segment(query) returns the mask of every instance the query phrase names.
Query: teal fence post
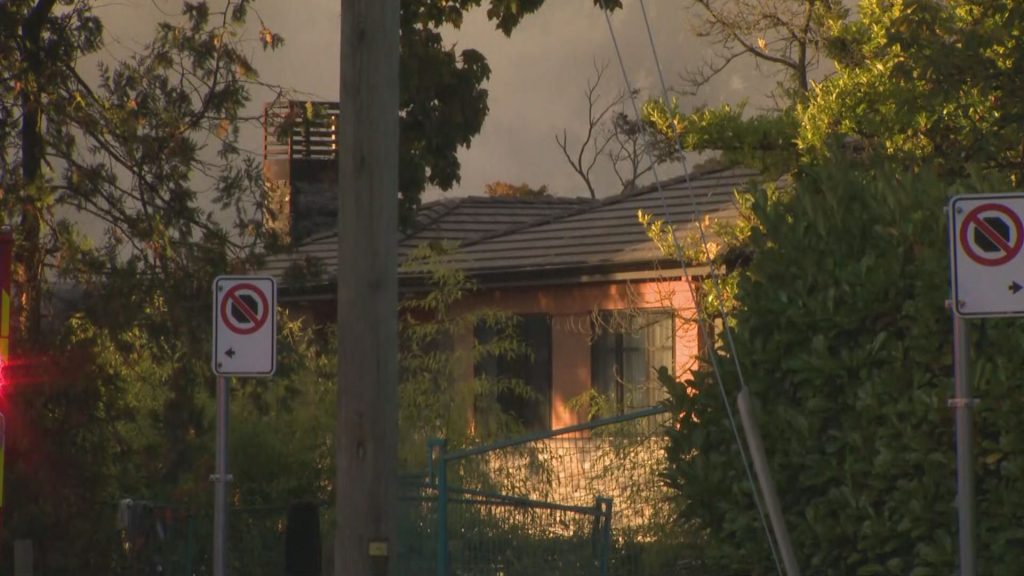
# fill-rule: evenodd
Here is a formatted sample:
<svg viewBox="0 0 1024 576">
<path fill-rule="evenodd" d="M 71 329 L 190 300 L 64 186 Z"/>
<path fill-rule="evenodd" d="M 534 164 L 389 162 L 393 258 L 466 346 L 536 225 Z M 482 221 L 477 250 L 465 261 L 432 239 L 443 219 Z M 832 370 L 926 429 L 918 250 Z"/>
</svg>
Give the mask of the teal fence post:
<svg viewBox="0 0 1024 576">
<path fill-rule="evenodd" d="M 186 516 L 186 547 L 185 570 L 185 576 L 190 576 L 194 575 L 193 566 L 193 524 L 194 518 L 190 512 Z"/>
<path fill-rule="evenodd" d="M 447 517 L 448 490 L 447 481 L 446 441 L 442 439 L 431 440 L 432 447 L 436 449 L 436 456 L 431 457 L 431 476 L 436 482 L 438 496 L 437 501 L 437 525 L 436 576 L 447 576 L 449 563 L 447 533 L 448 522 Z"/>
<path fill-rule="evenodd" d="M 608 576 L 609 570 L 609 560 L 611 548 L 612 498 L 597 497 L 597 506 L 600 519 L 600 540 L 601 544 L 599 548 L 598 563 L 599 576 Z"/>
</svg>

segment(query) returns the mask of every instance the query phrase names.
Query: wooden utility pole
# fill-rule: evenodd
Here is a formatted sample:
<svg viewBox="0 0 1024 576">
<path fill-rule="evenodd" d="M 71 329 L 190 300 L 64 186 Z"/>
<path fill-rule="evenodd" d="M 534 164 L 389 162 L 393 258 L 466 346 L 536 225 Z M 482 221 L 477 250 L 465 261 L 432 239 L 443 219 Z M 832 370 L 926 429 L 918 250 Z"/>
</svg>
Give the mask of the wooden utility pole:
<svg viewBox="0 0 1024 576">
<path fill-rule="evenodd" d="M 339 141 L 338 326 L 338 384 L 335 453 L 337 469 L 335 521 L 334 576 L 383 576 L 389 572 L 389 555 L 395 554 L 395 506 L 397 487 L 397 237 L 399 61 L 399 0 L 341 0 L 341 63 Z"/>
</svg>

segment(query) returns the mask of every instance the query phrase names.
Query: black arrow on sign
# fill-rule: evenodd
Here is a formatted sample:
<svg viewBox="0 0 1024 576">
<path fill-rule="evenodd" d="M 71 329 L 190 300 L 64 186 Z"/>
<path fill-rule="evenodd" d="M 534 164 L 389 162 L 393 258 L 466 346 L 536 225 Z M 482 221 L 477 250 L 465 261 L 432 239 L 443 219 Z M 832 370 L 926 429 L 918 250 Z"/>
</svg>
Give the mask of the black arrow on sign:
<svg viewBox="0 0 1024 576">
<path fill-rule="evenodd" d="M 1024 287 L 1022 285 L 1015 281 L 1014 281 L 1009 285 L 1008 290 L 1010 291 L 1014 294 L 1016 294 L 1021 291 Z"/>
<path fill-rule="evenodd" d="M 236 353 L 233 349 L 234 348 L 229 348 L 229 349 L 225 351 L 225 355 L 229 358 L 233 358 L 234 357 Z"/>
</svg>

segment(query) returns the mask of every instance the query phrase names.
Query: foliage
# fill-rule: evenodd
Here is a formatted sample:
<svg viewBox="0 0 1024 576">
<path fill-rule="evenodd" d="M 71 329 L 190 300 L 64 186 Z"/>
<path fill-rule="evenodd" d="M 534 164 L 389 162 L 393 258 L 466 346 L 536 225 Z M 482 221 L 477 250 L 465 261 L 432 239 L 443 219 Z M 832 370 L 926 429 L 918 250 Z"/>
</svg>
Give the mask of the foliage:
<svg viewBox="0 0 1024 576">
<path fill-rule="evenodd" d="M 879 162 L 855 165 L 840 162 L 806 170 L 791 188 L 757 190 L 752 208 L 758 222 L 749 239 L 755 258 L 741 274 L 733 334 L 738 362 L 755 403 L 760 428 L 802 570 L 819 574 L 947 574 L 956 564 L 955 471 L 951 414 L 945 403 L 952 390 L 949 315 L 941 303 L 948 297 L 946 224 L 942 209 L 951 190 L 929 172 L 898 172 Z M 670 387 L 672 408 L 681 416 L 671 431 L 666 479 L 677 492 L 682 518 L 696 522 L 705 536 L 710 573 L 768 574 L 774 569 L 713 374 L 703 370 L 683 387 Z M 1019 410 L 1010 403 L 982 401 L 978 408 L 978 476 L 980 572 L 1009 575 L 1017 569 L 1012 551 L 1020 546 L 1022 461 L 1024 457 Z M 973 345 L 977 393 L 985 399 L 1014 397 L 1012 375 L 1022 368 L 1019 355 L 1009 351 L 1024 344 L 1011 322 L 989 320 Z M 739 381 L 731 356 L 719 348 L 719 363 L 729 397 L 734 399 Z M 965 183 L 960 191 L 988 190 L 996 183 L 980 180 Z"/>
<path fill-rule="evenodd" d="M 114 534 L 116 485 L 113 480 L 121 462 L 118 447 L 109 447 L 108 440 L 112 434 L 110 423 L 103 416 L 107 391 L 94 389 L 73 375 L 84 358 L 74 353 L 65 355 L 56 354 L 34 359 L 31 366 L 25 362 L 4 367 L 5 384 L 0 404 L 6 423 L 5 437 L 4 530 L 36 541 L 36 567 L 54 575 L 101 574 L 113 561 L 116 541 Z M 5 550 L 12 550 L 6 537 Z M 93 410 L 81 410 L 86 405 Z"/>
<path fill-rule="evenodd" d="M 281 312 L 278 319 L 278 367 L 272 380 L 237 380 L 232 391 L 232 451 L 233 473 L 247 481 L 236 486 L 235 503 L 240 506 L 263 506 L 280 505 L 302 500 L 326 502 L 332 497 L 334 412 L 336 359 L 333 333 L 317 330 L 302 319 L 294 319 Z"/>
<path fill-rule="evenodd" d="M 509 313 L 491 309 L 461 310 L 458 306 L 459 301 L 474 290 L 475 284 L 460 270 L 447 264 L 444 258 L 451 253 L 452 247 L 426 245 L 413 253 L 403 265 L 405 270 L 421 272 L 429 288 L 425 293 L 404 299 L 400 305 L 400 375 L 399 398 L 400 464 L 407 470 L 421 470 L 425 468 L 426 445 L 430 439 L 445 439 L 451 448 L 464 447 L 476 441 L 484 441 L 508 435 L 521 429 L 521 423 L 501 406 L 500 397 L 529 397 L 531 392 L 520 379 L 502 376 L 490 377 L 473 373 L 475 367 L 486 359 L 513 360 L 529 354 L 518 334 L 518 318 Z M 492 336 L 486 339 L 476 337 L 477 327 L 486 327 Z"/>
<path fill-rule="evenodd" d="M 658 139 L 659 157 L 678 157 L 682 150 L 711 150 L 720 152 L 720 161 L 726 166 L 743 165 L 761 170 L 768 176 L 777 176 L 792 170 L 798 162 L 797 148 L 794 142 L 797 126 L 792 108 L 776 112 L 745 116 L 745 105 L 733 106 L 726 104 L 716 108 L 704 108 L 685 115 L 680 111 L 678 101 L 674 99 L 669 104 L 661 100 L 651 100 L 645 103 L 642 115 Z"/>
<path fill-rule="evenodd" d="M 707 265 L 708 269 L 702 280 L 702 289 L 698 290 L 701 313 L 706 318 L 719 318 L 724 313 L 730 315 L 736 306 L 735 297 L 741 269 L 750 259 L 749 237 L 756 221 L 751 209 L 752 197 L 748 191 L 737 191 L 735 200 L 738 210 L 738 217 L 727 219 L 712 218 L 706 215 L 699 223 L 698 229 L 685 234 L 677 232 L 672 225 L 643 210 L 638 211 L 638 219 L 649 237 L 666 257 L 679 260 L 688 267 Z"/>
<path fill-rule="evenodd" d="M 766 66 L 781 71 L 784 76 L 778 87 L 778 95 L 787 103 L 800 99 L 810 86 L 810 76 L 819 63 L 819 55 L 828 38 L 830 23 L 847 18 L 849 10 L 842 1 L 790 0 L 773 1 L 759 0 L 747 0 L 740 2 L 730 2 L 722 0 L 692 0 L 702 17 L 696 28 L 697 36 L 714 39 L 713 56 L 687 75 L 689 84 L 697 90 L 725 70 L 732 62 L 745 57 L 751 57 L 759 67 Z"/>
<path fill-rule="evenodd" d="M 796 106 L 807 99 L 813 73 L 818 66 L 821 53 L 829 47 L 835 28 L 849 17 L 849 10 L 843 2 L 803 0 L 725 2 L 720 0 L 692 0 L 701 17 L 697 25 L 697 36 L 711 38 L 713 43 L 712 55 L 695 70 L 690 70 L 685 78 L 694 92 L 705 86 L 734 62 L 746 57 L 753 59 L 758 68 L 772 70 L 783 77 L 773 93 L 777 109 L 745 115 L 746 103 L 728 104 L 683 113 L 676 99 L 651 98 L 645 105 L 641 115 L 656 136 L 659 159 L 678 158 L 682 151 L 716 151 L 721 156 L 715 161 L 724 166 L 743 165 L 758 169 L 775 178 L 794 169 L 798 163 L 796 140 L 798 125 Z"/>
<path fill-rule="evenodd" d="M 260 237 L 261 184 L 258 166 L 242 158 L 237 135 L 250 87 L 258 81 L 243 45 L 251 37 L 269 49 L 280 45 L 282 40 L 264 27 L 256 32 L 245 25 L 251 2 L 227 0 L 217 9 L 204 2 L 185 4 L 181 17 L 159 24 L 151 41 L 125 60 L 99 66 L 99 81 L 89 83 L 75 68 L 80 60 L 103 48 L 103 26 L 89 1 L 18 0 L 0 5 L 0 103 L 0 190 L 0 211 L 15 230 L 17 321 L 13 350 L 24 366 L 8 390 L 9 410 L 27 424 L 19 431 L 29 447 L 10 458 L 10 497 L 30 503 L 9 516 L 4 535 L 46 542 L 36 557 L 37 568 L 48 573 L 108 573 L 115 542 L 105 541 L 118 498 L 135 495 L 165 501 L 202 502 L 208 492 L 210 407 L 209 342 L 210 279 L 245 257 Z M 75 314 L 66 322 L 68 310 L 44 307 L 44 283 L 55 279 L 73 302 Z M 31 465 L 37 454 L 60 455 L 60 467 Z M 83 214 L 102 231 L 88 240 L 79 227 Z M 72 477 L 75 486 L 60 489 Z"/>
<path fill-rule="evenodd" d="M 843 11 L 822 15 L 818 42 L 836 63 L 837 73 L 810 87 L 806 96 L 792 99 L 781 111 L 745 117 L 742 108 L 722 107 L 683 115 L 675 103 L 649 101 L 644 115 L 667 144 L 690 150 L 721 150 L 727 162 L 768 168 L 772 173 L 794 169 L 799 161 L 815 161 L 832 150 L 848 154 L 886 154 L 907 166 L 929 163 L 951 178 L 963 177 L 976 168 L 1010 173 L 1016 186 L 1021 181 L 1024 156 L 1019 144 L 1022 138 L 1020 101 L 1007 95 L 1019 93 L 1023 44 L 1019 40 L 1021 7 L 1012 2 L 907 0 L 897 2 L 861 1 L 856 19 L 847 19 Z"/>
<path fill-rule="evenodd" d="M 427 15 L 418 15 L 415 4 L 405 3 L 401 16 L 402 28 L 400 51 L 400 110 L 399 189 L 403 221 L 408 221 L 420 201 L 420 194 L 428 184 L 447 190 L 459 181 L 460 164 L 457 155 L 458 146 L 468 146 L 471 138 L 479 132 L 488 111 L 487 92 L 482 86 L 490 76 L 490 68 L 484 56 L 477 50 L 465 49 L 457 54 L 453 47 L 445 47 L 441 35 Z"/>
<path fill-rule="evenodd" d="M 484 5 L 484 0 L 408 0 L 401 3 L 401 60 L 400 129 L 401 137 L 399 183 L 403 222 L 408 223 L 420 201 L 420 194 L 428 184 L 447 191 L 459 180 L 460 163 L 456 153 L 459 147 L 468 146 L 472 137 L 478 134 L 488 111 L 487 92 L 482 85 L 488 80 L 491 70 L 484 55 L 475 49 L 456 50 L 445 45 L 439 29 L 444 26 L 461 27 L 466 12 Z M 487 16 L 504 35 L 510 35 L 523 18 L 539 9 L 545 0 L 487 0 Z M 611 10 L 621 7 L 620 0 L 594 0 L 594 4 Z"/>
<path fill-rule="evenodd" d="M 333 335 L 316 329 L 303 320 L 290 318 L 282 311 L 278 316 L 278 367 L 272 380 L 237 379 L 232 387 L 230 450 L 232 474 L 237 480 L 230 485 L 232 503 L 237 512 L 231 519 L 232 572 L 241 574 L 282 573 L 284 566 L 284 522 L 289 504 L 308 502 L 325 507 L 334 498 L 334 417 L 336 386 L 336 346 Z M 330 546 L 333 527 L 327 519 L 321 521 L 322 546 Z"/>
<path fill-rule="evenodd" d="M 238 138 L 252 86 L 263 85 L 249 60 L 252 45 L 275 50 L 284 40 L 261 22 L 251 26 L 252 0 L 182 2 L 182 13 L 158 24 L 150 41 L 121 61 L 99 63 L 98 80 L 90 82 L 78 66 L 104 49 L 104 28 L 91 0 L 14 0 L 0 3 L 0 216 L 15 228 L 17 314 L 14 353 L 25 361 L 2 406 L 18 426 L 8 460 L 8 497 L 29 504 L 8 515 L 3 538 L 26 537 L 48 543 L 36 553 L 36 569 L 55 574 L 108 574 L 116 548 L 101 535 L 113 533 L 113 504 L 123 496 L 137 496 L 183 507 L 207 505 L 212 444 L 212 379 L 209 374 L 210 280 L 220 273 L 247 270 L 255 248 L 264 242 L 265 193 L 259 165 L 242 151 Z M 456 149 L 476 133 L 486 111 L 486 92 L 479 87 L 490 72 L 480 53 L 444 48 L 436 29 L 442 22 L 424 15 L 441 4 L 425 0 L 403 5 L 403 160 L 403 199 L 414 204 L 426 181 L 444 187 L 457 180 Z M 264 502 L 308 491 L 324 492 L 323 425 L 324 362 L 299 328 L 287 323 L 282 354 L 307 358 L 306 369 L 276 378 L 281 387 L 266 389 L 238 384 L 244 395 L 237 419 L 239 451 L 250 456 L 254 445 L 271 440 L 260 421 L 296 431 L 291 441 L 316 449 L 300 455 L 280 442 L 267 444 L 265 452 L 287 457 L 287 463 L 245 459 L 239 466 L 267 483 L 238 495 L 247 502 Z M 73 319 L 46 290 L 52 280 L 72 287 Z M 495 3 L 508 32 L 528 10 L 519 3 Z M 88 238 L 79 227 L 87 219 L 98 231 Z"/>
<path fill-rule="evenodd" d="M 1021 120 L 1024 110 L 1017 95 L 1024 91 L 1024 42 L 1020 40 L 1024 24 L 1024 8 L 1017 2 L 905 0 L 896 2 L 862 1 L 859 20 L 837 24 L 829 47 L 837 61 L 838 74 L 815 89 L 812 99 L 800 111 L 799 145 L 804 153 L 813 157 L 829 152 L 832 140 L 844 140 L 858 150 L 888 154 L 909 164 L 934 161 L 942 172 L 958 178 L 976 168 L 1009 172 L 1018 187 L 1024 174 L 1024 150 L 1019 146 L 1024 136 Z"/>
<path fill-rule="evenodd" d="M 186 3 L 180 18 L 159 24 L 151 41 L 131 57 L 112 64 L 99 64 L 99 80 L 91 83 L 78 73 L 77 62 L 103 48 L 103 26 L 88 0 L 76 0 L 57 7 L 55 0 L 15 1 L 0 6 L 0 27 L 9 31 L 0 42 L 0 105 L 4 110 L 0 146 L 0 210 L 16 229 L 16 279 L 22 299 L 19 344 L 35 343 L 42 336 L 43 280 L 48 269 L 72 281 L 118 268 L 168 274 L 222 251 L 240 258 L 258 239 L 262 192 L 258 166 L 243 159 L 238 143 L 238 128 L 251 86 L 259 80 L 242 45 L 250 32 L 269 49 L 281 45 L 281 39 L 268 30 L 252 31 L 245 26 L 251 0 L 225 0 L 219 12 L 206 2 Z M 95 244 L 85 241 L 72 218 L 92 218 L 103 231 Z"/>
<path fill-rule="evenodd" d="M 487 196 L 492 197 L 531 199 L 550 197 L 547 186 L 543 185 L 538 188 L 532 188 L 527 183 L 523 183 L 516 185 L 501 181 L 496 181 L 485 185 L 485 192 Z"/>
<path fill-rule="evenodd" d="M 940 306 L 949 294 L 946 225 L 940 210 L 949 194 L 966 191 L 998 191 L 1020 182 L 1018 103 L 1004 98 L 1019 83 L 1016 5 L 973 2 L 862 2 L 858 21 L 829 23 L 828 49 L 837 62 L 837 73 L 813 88 L 781 134 L 791 134 L 798 147 L 793 184 L 755 192 L 748 267 L 740 271 L 733 318 L 736 356 L 755 401 L 760 426 L 803 571 L 815 573 L 912 574 L 948 573 L 957 564 L 952 421 L 945 402 L 951 391 L 948 313 Z M 675 392 L 671 404 L 682 416 L 672 432 L 666 478 L 676 491 L 683 520 L 697 522 L 706 539 L 711 573 L 768 573 L 774 570 L 712 372 L 703 371 L 688 382 L 695 394 Z M 1020 544 L 1020 422 L 1010 401 L 978 404 L 978 478 L 980 573 L 1011 574 L 1017 570 L 1008 559 Z M 1010 322 L 989 320 L 973 341 L 973 365 L 979 397 L 1013 398 L 1008 375 L 1021 369 L 1012 348 L 1022 345 Z M 730 399 L 739 385 L 733 357 L 721 348 L 717 353 Z M 653 117 L 674 134 L 688 119 L 653 107 Z"/>
</svg>

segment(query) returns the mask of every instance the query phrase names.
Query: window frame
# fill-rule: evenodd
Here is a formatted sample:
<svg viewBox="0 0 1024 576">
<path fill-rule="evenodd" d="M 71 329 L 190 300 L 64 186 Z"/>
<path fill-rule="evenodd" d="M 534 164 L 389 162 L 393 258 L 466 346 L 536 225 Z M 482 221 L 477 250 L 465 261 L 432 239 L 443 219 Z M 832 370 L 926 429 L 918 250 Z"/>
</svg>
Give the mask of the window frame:
<svg viewBox="0 0 1024 576">
<path fill-rule="evenodd" d="M 604 309 L 596 311 L 592 316 L 590 354 L 591 370 L 591 390 L 608 398 L 616 415 L 652 406 L 664 399 L 665 395 L 657 379 L 657 369 L 663 366 L 674 374 L 677 354 L 675 310 L 668 308 L 634 308 L 630 309 Z M 627 365 L 629 361 L 628 352 L 638 349 L 629 345 L 628 338 L 633 335 L 640 336 L 645 379 L 642 383 L 631 380 L 627 375 L 631 372 L 636 373 L 636 367 Z M 658 323 L 669 321 L 667 341 L 663 345 L 651 344 L 651 332 Z M 669 357 L 667 365 L 657 362 L 656 354 L 667 353 Z M 612 356 L 610 363 L 604 355 Z"/>
</svg>

